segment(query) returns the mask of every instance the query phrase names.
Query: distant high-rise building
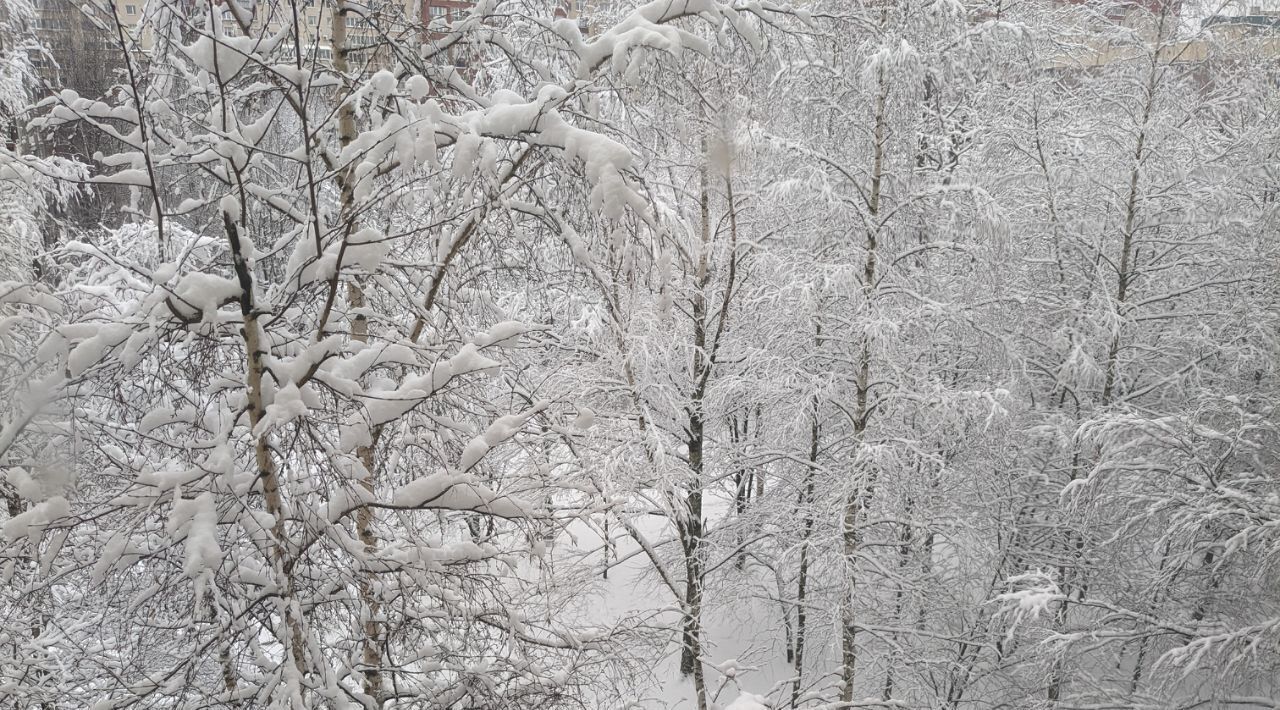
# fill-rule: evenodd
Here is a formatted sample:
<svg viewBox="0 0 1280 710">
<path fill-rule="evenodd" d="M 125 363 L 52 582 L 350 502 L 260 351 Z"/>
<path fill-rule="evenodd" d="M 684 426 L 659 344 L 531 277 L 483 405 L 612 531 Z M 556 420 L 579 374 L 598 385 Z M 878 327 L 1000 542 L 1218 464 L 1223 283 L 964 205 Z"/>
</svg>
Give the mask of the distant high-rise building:
<svg viewBox="0 0 1280 710">
<path fill-rule="evenodd" d="M 146 0 L 90 0 L 82 5 L 72 0 L 38 0 L 36 27 L 49 46 L 82 49 L 87 44 L 113 49 L 119 40 L 111 28 L 117 21 L 125 31 L 126 40 L 145 52 L 152 45 L 147 23 L 156 21 L 157 16 L 144 17 L 144 13 L 154 13 L 157 5 Z M 417 0 L 367 0 L 346 13 L 344 21 L 348 46 L 355 54 L 352 60 L 374 65 L 385 55 L 386 40 L 398 41 L 404 38 L 417 36 L 419 21 L 414 12 Z M 295 5 L 287 0 L 214 0 L 213 6 L 223 32 L 229 35 L 278 31 L 294 22 Z M 299 36 L 304 50 L 322 60 L 332 58 L 331 40 L 334 4 L 323 0 L 299 0 L 296 7 Z M 206 6 L 194 0 L 168 0 L 167 5 L 190 17 Z M 72 39 L 72 33 L 78 33 L 79 39 Z"/>
<path fill-rule="evenodd" d="M 1177 25 L 1183 9 L 1183 0 L 1058 0 L 1067 5 L 1088 5 L 1112 22 L 1122 26 L 1140 29 L 1153 29 L 1159 26 L 1162 17 L 1164 26 L 1171 32 Z"/>
<path fill-rule="evenodd" d="M 474 7 L 475 3 L 471 0 L 421 0 L 421 16 L 424 27 L 429 28 L 432 23 L 450 23 L 457 19 L 464 13 Z"/>
</svg>

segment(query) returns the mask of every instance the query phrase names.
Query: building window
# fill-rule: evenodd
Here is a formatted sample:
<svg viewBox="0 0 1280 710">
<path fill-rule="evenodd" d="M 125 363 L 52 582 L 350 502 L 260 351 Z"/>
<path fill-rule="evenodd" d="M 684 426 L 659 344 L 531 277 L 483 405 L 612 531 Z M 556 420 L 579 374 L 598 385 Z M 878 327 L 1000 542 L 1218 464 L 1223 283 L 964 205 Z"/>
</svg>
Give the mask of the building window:
<svg viewBox="0 0 1280 710">
<path fill-rule="evenodd" d="M 429 7 L 430 15 L 432 21 L 439 19 L 447 19 L 448 10 L 444 7 L 434 6 Z"/>
<path fill-rule="evenodd" d="M 136 15 L 136 6 L 131 4 L 125 6 L 125 11 L 127 15 Z"/>
</svg>

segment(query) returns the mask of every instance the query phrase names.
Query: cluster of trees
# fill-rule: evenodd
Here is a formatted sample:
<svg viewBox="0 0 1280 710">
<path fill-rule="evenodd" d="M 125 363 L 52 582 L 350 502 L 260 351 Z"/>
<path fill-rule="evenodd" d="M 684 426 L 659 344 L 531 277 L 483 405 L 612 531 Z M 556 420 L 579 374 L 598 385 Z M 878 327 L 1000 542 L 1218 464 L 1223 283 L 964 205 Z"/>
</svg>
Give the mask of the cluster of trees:
<svg viewBox="0 0 1280 710">
<path fill-rule="evenodd" d="M 108 81 L 75 86 L 49 71 L 74 59 L 43 46 L 31 4 L 0 5 L 0 246 L 0 496 L 0 696 L 20 707 L 466 708 L 643 706 L 655 657 L 688 682 L 687 707 L 778 708 L 1274 708 L 1280 688 L 1280 431 L 1276 414 L 1280 252 L 1276 239 L 1280 105 L 1272 40 L 1193 32 L 1192 4 L 963 0 L 600 3 L 588 24 L 554 18 L 541 0 L 488 0 L 418 33 L 377 3 L 331 0 L 324 48 L 292 0 L 255 5 L 151 0 L 136 27 L 84 9 L 112 50 Z M 752 684 L 752 669 L 719 653 L 709 618 L 726 607 L 751 608 L 760 657 L 785 671 L 768 688 Z M 653 585 L 652 614 L 585 614 L 584 597 L 641 560 Z"/>
</svg>

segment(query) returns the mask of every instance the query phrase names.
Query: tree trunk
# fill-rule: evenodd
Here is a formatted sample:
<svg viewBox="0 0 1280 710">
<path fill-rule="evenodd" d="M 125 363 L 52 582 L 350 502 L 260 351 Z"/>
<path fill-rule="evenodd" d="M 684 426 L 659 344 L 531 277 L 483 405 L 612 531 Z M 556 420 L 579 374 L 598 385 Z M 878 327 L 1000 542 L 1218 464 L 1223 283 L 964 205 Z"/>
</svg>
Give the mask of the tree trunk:
<svg viewBox="0 0 1280 710">
<path fill-rule="evenodd" d="M 382 695 L 381 608 L 373 572 L 363 569 L 359 575 L 359 593 L 364 621 L 361 659 L 364 677 L 364 692 L 378 702 Z M 350 49 L 347 45 L 346 22 L 348 11 L 345 1 L 340 1 L 331 16 L 331 40 L 335 72 L 346 77 L 350 70 L 349 55 Z M 350 331 L 353 342 L 368 343 L 368 322 L 363 312 L 366 302 L 364 289 L 357 279 L 346 281 L 347 301 L 352 313 Z M 354 220 L 356 213 L 353 170 L 348 168 L 339 176 L 340 192 L 340 206 L 344 237 L 349 237 L 355 230 Z M 377 540 L 373 533 L 374 511 L 367 506 L 358 509 L 355 520 L 356 531 L 367 557 L 373 556 L 377 548 Z M 374 448 L 378 432 L 371 432 L 371 443 L 357 448 L 357 456 L 366 473 L 360 484 L 371 497 L 376 487 L 376 466 Z M 340 144 L 344 150 L 358 137 L 353 107 L 349 101 L 342 101 L 338 108 L 338 134 Z"/>
<path fill-rule="evenodd" d="M 1119 384 L 1119 355 L 1122 343 L 1123 320 L 1126 314 L 1129 295 L 1128 290 L 1135 276 L 1134 237 L 1137 225 L 1141 168 L 1145 153 L 1147 128 L 1155 102 L 1159 64 L 1153 61 L 1146 84 L 1144 101 L 1129 179 L 1122 230 L 1121 252 L 1116 267 L 1117 279 L 1114 303 L 1116 326 L 1108 347 L 1104 372 L 1104 381 L 1098 405 L 1104 409 L 1113 404 Z M 1059 632 L 1067 626 L 1072 595 L 1082 599 L 1087 591 L 1084 582 L 1075 585 L 1064 584 L 1065 597 L 1055 614 L 1055 621 Z M 1061 701 L 1065 673 L 1063 661 L 1059 659 L 1054 662 L 1046 694 L 1047 699 L 1052 705 Z M 1068 545 L 1074 547 L 1075 560 L 1082 565 L 1085 554 L 1085 540 L 1081 534 L 1072 532 Z M 1082 468 L 1080 460 L 1081 454 L 1078 447 L 1074 454 L 1071 475 L 1073 481 L 1079 479 Z M 1068 581 L 1065 569 L 1062 574 L 1063 582 Z"/>
<path fill-rule="evenodd" d="M 266 409 L 263 391 L 264 357 L 265 353 L 259 317 L 253 303 L 253 278 L 243 253 L 237 224 L 224 211 L 223 221 L 241 292 L 239 300 L 243 323 L 241 331 L 246 351 L 249 416 L 254 438 L 255 461 L 262 484 L 266 510 L 273 518 L 272 539 L 269 543 L 270 558 L 280 591 L 277 603 L 285 631 L 280 639 L 294 665 L 300 681 L 307 676 L 306 652 L 300 611 L 295 604 L 291 571 L 292 563 L 288 554 L 284 504 L 278 471 L 271 452 L 268 431 L 257 431 Z"/>
<path fill-rule="evenodd" d="M 909 496 L 904 504 L 903 515 L 907 522 L 902 524 L 899 536 L 897 573 L 899 578 L 894 595 L 894 624 L 901 625 L 905 602 L 906 589 L 903 579 L 909 564 L 912 550 L 913 532 L 910 520 L 913 513 L 914 503 Z M 882 700 L 888 702 L 892 697 L 894 686 L 894 664 L 891 657 L 886 666 L 885 678 L 881 696 Z M 889 633 L 891 641 L 897 642 L 899 634 L 895 631 Z"/>
<path fill-rule="evenodd" d="M 799 500 L 798 508 L 802 511 L 803 519 L 797 586 L 796 609 L 796 629 L 794 651 L 792 655 L 794 680 L 792 685 L 791 704 L 794 708 L 798 702 L 803 676 L 807 618 L 807 590 L 810 542 L 814 521 L 812 506 L 813 502 L 815 482 L 815 469 L 820 443 L 820 425 L 817 395 L 811 397 L 810 450 L 804 484 Z M 821 330 L 820 324 L 816 330 L 820 336 Z"/>
<path fill-rule="evenodd" d="M 841 702 L 852 702 L 856 665 L 856 638 L 857 628 L 855 610 L 856 569 L 860 546 L 857 530 L 858 511 L 867 505 L 870 489 L 864 476 L 857 476 L 854 489 L 846 494 L 842 522 L 842 549 L 846 586 L 841 604 Z M 881 188 L 884 175 L 884 146 L 886 138 L 885 113 L 888 91 L 883 67 L 878 76 L 878 91 L 875 104 L 873 161 L 867 206 L 871 224 L 866 235 L 866 252 L 861 288 L 865 307 L 869 310 L 874 297 L 877 274 L 877 252 Z M 870 412 L 868 405 L 871 370 L 870 344 L 864 335 L 861 347 L 860 365 L 856 378 L 856 399 L 852 440 L 862 444 Z"/>
<path fill-rule="evenodd" d="M 700 172 L 700 193 L 699 198 L 701 241 L 697 259 L 696 286 L 691 310 L 694 330 L 694 350 L 691 371 L 693 385 L 688 412 L 688 453 L 691 478 L 685 501 L 684 520 L 681 525 L 686 568 L 685 617 L 682 637 L 683 645 L 680 666 L 681 673 L 693 676 L 699 710 L 706 710 L 707 700 L 701 658 L 701 620 L 703 580 L 702 551 L 703 526 L 702 517 L 705 429 L 704 398 L 711 367 L 707 351 L 707 290 L 709 279 L 709 251 L 711 240 L 708 175 L 705 160 Z"/>
</svg>

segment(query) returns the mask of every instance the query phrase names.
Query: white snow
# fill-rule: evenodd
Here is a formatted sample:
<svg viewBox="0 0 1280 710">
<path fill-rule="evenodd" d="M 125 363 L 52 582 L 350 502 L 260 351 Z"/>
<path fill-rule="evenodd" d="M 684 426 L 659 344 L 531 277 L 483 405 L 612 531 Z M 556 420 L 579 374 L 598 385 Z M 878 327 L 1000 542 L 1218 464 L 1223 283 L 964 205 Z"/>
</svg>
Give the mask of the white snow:
<svg viewBox="0 0 1280 710">
<path fill-rule="evenodd" d="M 241 291 L 238 282 L 232 279 L 208 273 L 194 272 L 183 275 L 173 289 L 174 294 L 180 302 L 195 308 L 207 320 L 214 320 L 218 309 L 224 304 L 239 298 Z"/>
<path fill-rule="evenodd" d="M 355 266 L 368 273 L 376 272 L 389 251 L 390 245 L 381 231 L 375 228 L 369 227 L 355 232 L 349 237 L 347 248 L 344 254 L 344 263 Z"/>
<path fill-rule="evenodd" d="M 742 693 L 724 708 L 724 710 L 772 710 L 767 703 L 767 699 L 763 696 L 751 693 Z"/>
<path fill-rule="evenodd" d="M 254 428 L 253 433 L 257 436 L 306 415 L 307 407 L 297 385 L 293 382 L 288 382 L 276 391 L 272 401 L 266 408 L 263 417 Z"/>
<path fill-rule="evenodd" d="M 525 517 L 533 515 L 536 509 L 533 505 L 517 498 L 499 494 L 479 482 L 475 477 L 465 474 L 435 474 L 417 479 L 397 489 L 392 498 L 392 504 L 398 507 L 458 510 L 471 510 L 506 517 Z"/>
<path fill-rule="evenodd" d="M 70 506 L 66 498 L 59 496 L 53 496 L 32 506 L 28 510 L 6 520 L 0 530 L 8 540 L 16 540 L 26 535 L 34 545 L 46 527 L 51 523 L 70 514 Z"/>
<path fill-rule="evenodd" d="M 201 33 L 192 44 L 183 46 L 182 50 L 196 66 L 221 83 L 227 83 L 234 79 L 246 65 L 254 53 L 255 45 L 263 44 L 259 48 L 265 52 L 271 45 L 264 45 L 260 39 L 251 37 L 233 37 L 222 35 L 215 38 Z"/>
<path fill-rule="evenodd" d="M 487 347 L 500 344 L 506 347 L 515 347 L 519 345 L 520 337 L 531 329 L 527 324 L 519 321 L 505 321 L 489 327 L 486 332 L 477 335 L 472 339 L 476 346 Z"/>
<path fill-rule="evenodd" d="M 583 431 L 590 429 L 595 424 L 595 414 L 593 410 L 584 406 L 579 406 L 577 414 L 572 424 L 574 428 Z"/>
<path fill-rule="evenodd" d="M 184 525 L 185 537 L 185 554 L 183 570 L 189 577 L 195 577 L 206 570 L 213 570 L 220 566 L 223 554 L 217 542 L 217 528 L 218 518 L 213 495 L 206 491 L 193 500 L 183 500 L 174 506 L 176 517 L 179 506 L 183 507 L 182 517 L 190 520 Z"/>
<path fill-rule="evenodd" d="M 67 363 L 67 368 L 72 376 L 79 376 L 92 365 L 102 360 L 108 351 L 125 342 L 134 331 L 126 324 L 117 323 L 104 326 L 92 337 L 78 344 L 70 353 Z"/>
</svg>

